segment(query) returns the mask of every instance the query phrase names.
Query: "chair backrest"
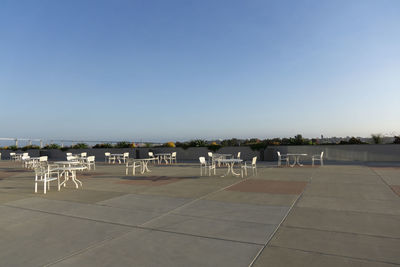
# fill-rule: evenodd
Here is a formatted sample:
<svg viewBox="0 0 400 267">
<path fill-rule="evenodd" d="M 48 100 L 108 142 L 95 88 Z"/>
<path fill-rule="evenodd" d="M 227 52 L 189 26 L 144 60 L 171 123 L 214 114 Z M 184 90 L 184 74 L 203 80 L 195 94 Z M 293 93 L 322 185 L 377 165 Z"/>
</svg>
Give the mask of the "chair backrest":
<svg viewBox="0 0 400 267">
<path fill-rule="evenodd" d="M 28 153 L 23 153 L 22 157 L 26 157 L 29 156 Z"/>
<path fill-rule="evenodd" d="M 178 152 L 172 152 L 171 156 L 174 157 L 176 157 L 177 153 Z"/>
<path fill-rule="evenodd" d="M 252 166 L 255 166 L 256 164 L 257 157 L 253 157 L 252 160 Z"/>
<path fill-rule="evenodd" d="M 87 156 L 87 161 L 91 163 L 95 162 L 95 156 L 89 156 L 88 158 Z"/>
<path fill-rule="evenodd" d="M 41 156 L 40 158 L 39 156 L 39 161 L 42 162 L 46 162 L 48 160 L 48 156 Z"/>
<path fill-rule="evenodd" d="M 124 154 L 123 152 L 123 157 L 126 158 L 130 157 L 129 156 L 129 152 L 125 152 Z"/>
<path fill-rule="evenodd" d="M 322 160 L 324 152 L 323 150 L 321 153 L 321 156 L 320 156 Z"/>
<path fill-rule="evenodd" d="M 199 157 L 199 160 L 201 164 L 206 164 L 206 162 L 205 157 Z"/>
<path fill-rule="evenodd" d="M 279 151 L 277 151 L 277 154 L 280 159 L 281 155 Z"/>
<path fill-rule="evenodd" d="M 72 156 L 67 156 L 67 161 L 72 161 L 76 160 L 76 157 Z"/>
<path fill-rule="evenodd" d="M 17 155 L 16 154 L 15 152 L 12 152 L 8 155 L 13 156 Z"/>
<path fill-rule="evenodd" d="M 28 155 L 23 155 L 21 159 L 24 160 L 26 160 L 30 159 L 30 156 Z"/>
<path fill-rule="evenodd" d="M 154 157 L 154 153 L 152 152 L 148 152 L 148 156 L 150 157 Z"/>
<path fill-rule="evenodd" d="M 242 152 L 238 152 L 237 154 L 237 158 L 240 159 L 241 153 Z"/>
<path fill-rule="evenodd" d="M 81 157 L 86 157 L 87 156 L 87 152 L 82 152 L 81 155 Z"/>
<path fill-rule="evenodd" d="M 105 152 L 105 156 L 108 157 L 112 154 L 109 152 Z"/>
<path fill-rule="evenodd" d="M 72 153 L 71 152 L 67 152 L 66 154 L 67 158 L 68 156 L 72 156 Z"/>
<path fill-rule="evenodd" d="M 211 157 L 213 156 L 213 153 L 212 152 L 208 152 L 208 157 L 212 158 Z"/>
</svg>

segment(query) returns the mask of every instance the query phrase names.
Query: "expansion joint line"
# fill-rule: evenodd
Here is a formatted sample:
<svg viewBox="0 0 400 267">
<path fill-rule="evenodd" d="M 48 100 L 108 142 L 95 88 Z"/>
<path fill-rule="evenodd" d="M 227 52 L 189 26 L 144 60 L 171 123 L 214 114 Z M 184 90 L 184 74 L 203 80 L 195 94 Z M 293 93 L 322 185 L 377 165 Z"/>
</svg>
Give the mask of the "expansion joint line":
<svg viewBox="0 0 400 267">
<path fill-rule="evenodd" d="M 156 230 L 146 227 L 145 225 L 155 220 L 159 219 L 187 206 L 207 197 L 211 195 L 222 191 L 230 187 L 240 183 L 249 179 L 250 179 L 250 177 L 239 180 L 238 182 L 237 182 L 212 192 L 208 193 L 193 200 L 173 209 L 166 213 L 157 217 L 153 218 L 150 220 L 142 224 L 136 226 L 131 228 L 142 229 L 151 230 Z M 46 267 L 51 266 L 74 256 L 78 255 L 95 248 L 99 247 L 112 240 L 117 240 L 125 236 L 134 230 L 132 229 L 131 230 L 114 237 L 110 237 L 100 241 L 93 244 L 88 247 L 81 249 L 45 265 Z M 166 232 L 168 231 L 164 231 L 162 232 Z"/>
<path fill-rule="evenodd" d="M 296 199 L 290 207 L 288 211 L 287 212 L 268 239 L 267 240 L 266 242 L 261 248 L 256 255 L 252 261 L 249 265 L 249 267 L 252 267 L 259 257 L 264 250 L 268 245 L 286 219 L 291 211 L 301 198 L 302 198 L 303 194 L 308 186 L 311 182 L 315 172 L 316 172 L 316 170 L 311 174 L 310 179 L 303 191 Z"/>
</svg>

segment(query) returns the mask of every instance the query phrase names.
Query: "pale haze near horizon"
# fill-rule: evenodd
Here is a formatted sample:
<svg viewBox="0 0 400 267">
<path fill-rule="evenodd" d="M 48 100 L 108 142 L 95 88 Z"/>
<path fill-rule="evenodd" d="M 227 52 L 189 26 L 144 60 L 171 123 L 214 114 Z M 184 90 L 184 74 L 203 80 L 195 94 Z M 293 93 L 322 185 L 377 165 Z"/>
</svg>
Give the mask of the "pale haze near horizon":
<svg viewBox="0 0 400 267">
<path fill-rule="evenodd" d="M 261 1 L 2 1 L 0 11 L 0 89 L 2 104 L 0 137 L 20 137 L 49 139 L 157 141 L 202 139 L 290 137 L 301 133 L 304 137 L 334 136 L 369 136 L 373 133 L 400 134 L 400 1 Z"/>
</svg>

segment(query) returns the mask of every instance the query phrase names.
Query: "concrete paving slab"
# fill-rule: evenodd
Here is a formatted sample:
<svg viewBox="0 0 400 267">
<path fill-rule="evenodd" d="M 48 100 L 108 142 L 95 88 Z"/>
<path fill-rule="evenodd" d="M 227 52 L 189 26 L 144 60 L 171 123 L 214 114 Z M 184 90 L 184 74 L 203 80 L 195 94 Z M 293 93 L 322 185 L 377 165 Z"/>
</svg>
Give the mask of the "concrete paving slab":
<svg viewBox="0 0 400 267">
<path fill-rule="evenodd" d="M 142 225 L 143 227 L 188 234 L 215 238 L 231 240 L 254 243 L 261 245 L 265 244 L 268 239 L 277 227 L 277 225 L 273 225 L 247 222 L 239 222 L 227 220 L 223 220 L 211 219 L 199 217 L 171 214 Z"/>
<path fill-rule="evenodd" d="M 139 192 L 140 194 L 155 195 L 170 197 L 183 198 L 198 198 L 208 194 L 216 191 L 222 187 L 210 184 L 209 186 L 204 185 L 200 186 L 195 184 L 189 185 L 182 185 L 180 181 L 180 183 L 170 184 L 160 187 L 149 187 L 145 190 Z"/>
<path fill-rule="evenodd" d="M 382 177 L 382 178 L 387 184 L 392 185 L 400 185 L 400 177 L 396 176 L 389 175 L 385 175 L 383 176 Z"/>
<path fill-rule="evenodd" d="M 159 216 L 163 214 L 161 213 L 150 211 L 138 210 L 96 205 L 88 204 L 84 204 L 74 208 L 75 209 L 68 210 L 61 212 L 61 214 L 76 217 L 89 219 L 99 221 L 119 224 L 131 226 L 137 226 L 142 224 L 147 221 Z"/>
<path fill-rule="evenodd" d="M 147 230 L 136 229 L 131 232 L 119 238 L 112 240 L 101 246 L 87 251 L 57 263 L 55 266 L 94 266 L 98 267 L 103 266 L 164 266 L 168 267 L 191 266 L 247 266 L 255 256 L 261 246 L 249 244 L 205 238 Z"/>
<path fill-rule="evenodd" d="M 395 194 L 396 193 L 399 197 L 400 195 L 400 186 L 398 185 L 392 185 L 391 188 Z"/>
<path fill-rule="evenodd" d="M 342 211 L 338 211 L 322 209 L 303 208 L 295 207 L 290 213 L 282 225 L 287 226 L 305 228 L 309 228 L 321 230 L 354 233 L 369 235 L 373 235 L 385 237 L 400 238 L 400 216 L 390 215 L 359 212 Z"/>
<path fill-rule="evenodd" d="M 346 199 L 330 197 L 303 196 L 295 206 L 300 207 L 335 210 L 344 211 L 366 212 L 370 212 L 379 214 L 383 214 L 400 215 L 400 200 L 393 200 L 389 201 L 381 200 L 355 199 Z"/>
<path fill-rule="evenodd" d="M 175 214 L 193 216 L 197 216 L 207 218 L 219 219 L 235 221 L 248 222 L 267 224 L 279 224 L 288 211 L 290 207 L 276 206 L 268 206 L 222 202 L 207 200 L 200 200 L 173 212 Z"/>
<path fill-rule="evenodd" d="M 275 181 L 269 180 L 249 179 L 229 187 L 230 188 L 224 189 L 230 191 L 248 192 L 276 194 L 290 194 L 294 195 L 302 193 L 308 182 L 288 181 Z"/>
<path fill-rule="evenodd" d="M 400 256 L 399 252 L 400 244 L 400 239 L 385 238 L 354 234 L 343 233 L 296 228 L 280 227 L 276 234 L 270 242 L 271 246 L 275 246 L 302 250 L 305 251 L 317 252 L 367 260 L 377 261 L 394 264 L 400 264 Z"/>
<path fill-rule="evenodd" d="M 294 203 L 298 196 L 297 195 L 279 194 L 254 193 L 231 191 L 224 190 L 210 195 L 205 198 L 205 199 L 225 202 L 238 203 L 256 204 L 260 205 L 281 206 L 290 206 Z"/>
<path fill-rule="evenodd" d="M 313 176 L 312 183 L 316 183 L 331 184 L 331 183 L 338 184 L 365 184 L 380 185 L 384 184 L 380 178 L 379 176 L 373 174 L 369 175 L 349 174 L 344 175 L 340 175 L 333 173 L 328 174 L 326 173 L 318 173 Z"/>
<path fill-rule="evenodd" d="M 27 198 L 27 196 L 23 194 L 4 193 L 3 193 L 0 193 L 0 204 L 4 204 L 9 202 L 21 199 Z"/>
<path fill-rule="evenodd" d="M 32 210 L 35 211 L 49 212 L 50 213 L 61 214 L 66 211 L 74 209 L 81 206 L 82 204 L 74 202 L 55 200 L 50 200 L 39 197 L 33 197 L 31 198 L 27 198 L 14 201 L 8 203 L 5 205 L 9 206 Z"/>
<path fill-rule="evenodd" d="M 167 212 L 180 206 L 192 200 L 187 198 L 175 198 L 160 196 L 155 196 L 135 194 L 128 194 L 123 196 L 122 196 L 99 202 L 97 203 L 100 205 L 122 208 L 132 210 L 148 211 L 160 213 Z"/>
<path fill-rule="evenodd" d="M 61 191 L 54 191 L 48 192 L 46 195 L 42 194 L 38 195 L 43 198 L 56 200 L 60 200 L 76 202 L 87 203 L 94 203 L 105 200 L 113 198 L 119 196 L 125 195 L 127 193 L 121 192 L 103 191 L 97 190 L 90 190 L 83 188 L 75 189 L 77 188 L 61 188 Z M 104 190 L 104 185 L 102 189 Z"/>
<path fill-rule="evenodd" d="M 331 197 L 353 199 L 385 200 L 397 200 L 397 195 L 385 184 L 378 185 L 378 184 L 373 185 L 367 184 L 341 184 L 313 183 L 312 181 L 306 189 L 303 195 L 306 196 L 314 196 Z"/>
<path fill-rule="evenodd" d="M 61 216 L 41 213 L 9 207 L 0 206 L 0 226 L 0 257 L 2 266 L 43 266 L 55 260 L 63 257 L 101 241 L 126 233 L 130 228 Z"/>
<path fill-rule="evenodd" d="M 399 266 L 396 264 L 389 264 L 373 261 L 363 260 L 344 257 L 328 255 L 320 254 L 322 253 L 309 252 L 298 250 L 284 248 L 278 247 L 267 247 L 262 253 L 257 260 L 253 266 L 256 267 L 263 267 L 267 266 L 280 267 L 336 267 L 392 267 Z"/>
</svg>

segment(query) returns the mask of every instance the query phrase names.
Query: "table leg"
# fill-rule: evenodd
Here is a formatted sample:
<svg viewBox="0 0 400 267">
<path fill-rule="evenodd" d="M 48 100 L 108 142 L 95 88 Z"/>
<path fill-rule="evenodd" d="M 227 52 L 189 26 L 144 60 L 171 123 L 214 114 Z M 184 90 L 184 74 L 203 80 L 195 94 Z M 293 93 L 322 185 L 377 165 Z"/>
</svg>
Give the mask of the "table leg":
<svg viewBox="0 0 400 267">
<path fill-rule="evenodd" d="M 232 174 L 235 176 L 240 176 L 241 174 L 234 172 L 234 167 L 233 169 L 234 165 L 234 162 L 232 162 L 231 169 Z"/>
<path fill-rule="evenodd" d="M 300 158 L 300 156 L 298 156 L 297 159 L 297 163 L 299 166 L 303 166 L 303 164 L 301 164 L 299 160 Z"/>
</svg>

